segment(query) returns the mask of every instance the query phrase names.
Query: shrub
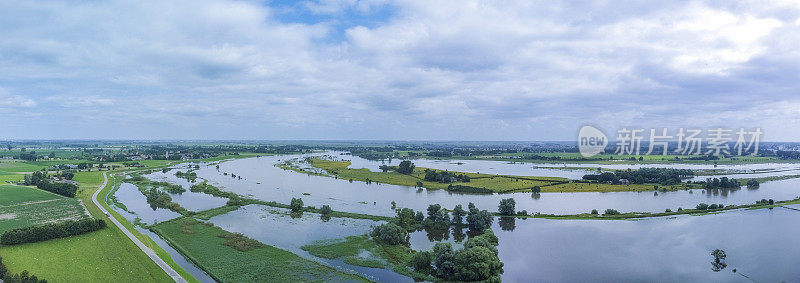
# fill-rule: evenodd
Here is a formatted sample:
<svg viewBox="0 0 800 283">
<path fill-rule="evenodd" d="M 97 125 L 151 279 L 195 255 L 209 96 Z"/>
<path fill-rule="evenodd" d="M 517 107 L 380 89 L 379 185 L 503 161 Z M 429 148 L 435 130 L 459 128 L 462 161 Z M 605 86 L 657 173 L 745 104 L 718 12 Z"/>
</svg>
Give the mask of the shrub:
<svg viewBox="0 0 800 283">
<path fill-rule="evenodd" d="M 595 209 L 594 208 L 591 212 L 591 214 L 596 215 L 598 214 L 598 211 Z"/>
<path fill-rule="evenodd" d="M 76 221 L 66 221 L 58 223 L 52 223 L 39 226 L 33 226 L 14 229 L 7 231 L 0 236 L 0 244 L 7 245 L 12 245 L 24 243 L 37 242 L 51 239 L 67 237 L 86 233 L 99 230 L 107 226 L 103 220 L 97 219 L 83 219 Z"/>
<path fill-rule="evenodd" d="M 433 256 L 430 252 L 426 251 L 421 251 L 423 252 L 418 252 L 413 255 L 409 263 L 409 264 L 415 271 L 425 273 L 429 273 L 432 267 Z"/>
<path fill-rule="evenodd" d="M 606 209 L 604 214 L 607 215 L 616 215 L 620 214 L 617 210 L 613 209 Z"/>
<path fill-rule="evenodd" d="M 707 210 L 709 207 L 709 205 L 704 203 L 701 203 L 696 206 L 697 211 L 698 210 Z"/>
<path fill-rule="evenodd" d="M 718 205 L 716 204 L 711 204 L 708 208 L 709 209 L 713 209 L 711 210 L 716 209 L 718 208 Z"/>
<path fill-rule="evenodd" d="M 387 223 L 377 226 L 371 231 L 370 236 L 375 240 L 379 242 L 384 244 L 393 245 L 408 244 L 408 236 L 405 230 L 399 226 L 395 224 L 391 223 Z"/>
<path fill-rule="evenodd" d="M 672 210 L 668 208 L 664 211 L 667 213 L 673 212 L 672 211 Z"/>
</svg>

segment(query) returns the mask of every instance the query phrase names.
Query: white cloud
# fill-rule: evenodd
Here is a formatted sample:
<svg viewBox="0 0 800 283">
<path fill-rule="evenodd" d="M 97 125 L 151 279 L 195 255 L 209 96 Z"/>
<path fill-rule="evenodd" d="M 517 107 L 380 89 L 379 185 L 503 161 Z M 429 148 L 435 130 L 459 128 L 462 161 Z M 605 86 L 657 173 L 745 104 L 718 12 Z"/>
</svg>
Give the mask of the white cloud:
<svg viewBox="0 0 800 283">
<path fill-rule="evenodd" d="M 5 108 L 28 108 L 33 107 L 37 105 L 36 101 L 26 97 L 18 95 L 13 95 L 4 88 L 0 87 L 0 107 Z"/>
<path fill-rule="evenodd" d="M 140 128 L 150 136 L 171 135 L 180 127 L 208 127 L 207 138 L 223 134 L 252 138 L 461 138 L 467 128 L 483 125 L 484 130 L 470 133 L 468 137 L 570 139 L 579 125 L 591 121 L 614 124 L 639 120 L 652 124 L 665 120 L 677 124 L 710 119 L 706 113 L 745 111 L 742 100 L 785 100 L 798 92 L 797 73 L 800 64 L 798 18 L 800 7 L 791 3 L 744 3 L 728 6 L 713 2 L 606 2 L 588 3 L 512 1 L 333 0 L 309 1 L 292 7 L 305 9 L 309 19 L 322 14 L 346 23 L 350 14 L 368 17 L 380 7 L 389 6 L 394 13 L 363 26 L 339 26 L 328 23 L 283 23 L 274 8 L 255 2 L 218 0 L 186 1 L 33 2 L 0 3 L 0 77 L 7 86 L 26 97 L 0 93 L 0 108 L 11 102 L 48 115 L 70 115 L 77 124 L 85 117 L 105 117 L 121 122 L 159 125 Z M 784 114 L 768 111 L 759 119 L 770 126 Z M 549 136 L 521 132 L 517 129 L 544 129 Z M 85 128 L 105 127 L 87 118 Z M 51 110 L 56 106 L 71 108 L 66 114 Z M 52 102 L 33 108 L 36 98 Z"/>
</svg>

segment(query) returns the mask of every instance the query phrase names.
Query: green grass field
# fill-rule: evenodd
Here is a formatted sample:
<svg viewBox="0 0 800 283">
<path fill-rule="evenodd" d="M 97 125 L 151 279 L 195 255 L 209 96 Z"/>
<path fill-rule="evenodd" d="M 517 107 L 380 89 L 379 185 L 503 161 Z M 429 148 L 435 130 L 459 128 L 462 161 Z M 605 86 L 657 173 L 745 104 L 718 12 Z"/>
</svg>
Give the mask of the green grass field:
<svg viewBox="0 0 800 283">
<path fill-rule="evenodd" d="M 86 210 L 82 204 L 77 200 L 69 198 L 60 198 L 58 199 L 32 202 L 0 207 L 0 233 L 17 228 L 60 222 L 68 220 L 78 220 L 88 217 Z"/>
<path fill-rule="evenodd" d="M 367 281 L 360 277 L 340 272 L 334 269 L 309 260 L 304 259 L 290 252 L 265 245 L 251 250 L 242 251 L 228 245 L 223 245 L 232 234 L 217 227 L 189 218 L 180 218 L 175 220 L 160 223 L 154 226 L 153 230 L 164 238 L 178 250 L 204 269 L 213 277 L 222 282 L 292 282 L 309 281 L 342 282 Z"/>
<path fill-rule="evenodd" d="M 9 270 L 16 273 L 27 270 L 34 274 L 51 282 L 173 282 L 170 278 L 146 255 L 118 229 L 112 224 L 108 228 L 78 236 L 12 246 L 0 246 L 0 254 Z M 81 187 L 76 198 L 82 200 L 93 217 L 108 220 L 91 201 L 91 196 L 102 182 L 102 172 L 76 172 L 75 180 L 80 182 Z M 21 196 L 15 201 L 23 201 Z"/>
<path fill-rule="evenodd" d="M 28 187 L 12 185 L 0 185 L 0 207 L 4 206 L 15 205 L 22 203 L 34 201 L 54 200 L 62 197 L 46 191 Z"/>
</svg>

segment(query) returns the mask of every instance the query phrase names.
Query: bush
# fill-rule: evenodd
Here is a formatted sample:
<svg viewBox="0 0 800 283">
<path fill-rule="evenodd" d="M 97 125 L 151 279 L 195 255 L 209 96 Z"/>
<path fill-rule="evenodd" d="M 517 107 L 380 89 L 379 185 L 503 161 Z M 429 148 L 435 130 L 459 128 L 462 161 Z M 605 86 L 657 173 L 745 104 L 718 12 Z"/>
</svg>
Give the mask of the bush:
<svg viewBox="0 0 800 283">
<path fill-rule="evenodd" d="M 698 210 L 707 210 L 709 207 L 709 205 L 704 203 L 701 203 L 696 206 L 697 211 Z"/>
<path fill-rule="evenodd" d="M 598 211 L 595 209 L 594 208 L 591 212 L 591 214 L 596 215 L 598 214 Z"/>
<path fill-rule="evenodd" d="M 515 214 L 515 201 L 512 197 L 507 199 L 502 199 L 498 207 L 499 212 L 501 215 L 505 215 L 509 216 Z"/>
<path fill-rule="evenodd" d="M 408 244 L 409 239 L 407 234 L 405 230 L 399 226 L 395 224 L 391 223 L 387 223 L 378 226 L 373 229 L 370 234 L 372 238 L 380 243 L 392 245 Z"/>
<path fill-rule="evenodd" d="M 86 233 L 99 230 L 107 226 L 103 220 L 97 219 L 83 219 L 76 221 L 69 221 L 47 224 L 39 226 L 33 226 L 14 229 L 7 231 L 0 236 L 0 244 L 7 245 L 12 245 L 24 243 L 37 242 L 51 239 L 67 237 Z"/>
<path fill-rule="evenodd" d="M 418 252 L 413 255 L 409 263 L 409 264 L 415 271 L 428 274 L 432 268 L 433 255 L 427 251 L 421 251 L 423 252 Z"/>
<path fill-rule="evenodd" d="M 301 198 L 292 198 L 291 202 L 290 203 L 290 208 L 292 212 L 301 212 L 303 209 L 303 202 Z"/>
<path fill-rule="evenodd" d="M 756 188 L 760 186 L 760 184 L 758 180 L 756 179 L 751 179 L 747 181 L 747 187 L 752 188 Z"/>
<path fill-rule="evenodd" d="M 718 208 L 718 205 L 716 204 L 711 204 L 708 208 L 709 209 L 713 209 L 711 210 L 716 209 Z"/>
<path fill-rule="evenodd" d="M 620 214 L 617 210 L 613 209 L 606 209 L 604 214 L 607 215 L 616 215 Z"/>
<path fill-rule="evenodd" d="M 320 210 L 320 213 L 324 215 L 328 215 L 333 212 L 329 205 L 323 205 Z"/>
<path fill-rule="evenodd" d="M 664 211 L 667 213 L 673 212 L 672 211 L 672 210 L 668 208 Z"/>
</svg>

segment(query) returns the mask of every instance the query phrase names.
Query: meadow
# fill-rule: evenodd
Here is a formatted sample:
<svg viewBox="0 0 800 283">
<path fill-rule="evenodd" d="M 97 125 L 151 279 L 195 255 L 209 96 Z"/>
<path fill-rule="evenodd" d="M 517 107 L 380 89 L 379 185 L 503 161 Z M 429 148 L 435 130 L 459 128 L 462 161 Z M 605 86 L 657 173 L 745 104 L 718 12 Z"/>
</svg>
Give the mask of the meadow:
<svg viewBox="0 0 800 283">
<path fill-rule="evenodd" d="M 625 191 L 642 191 L 655 190 L 657 184 L 639 184 L 619 185 L 576 182 L 561 177 L 542 177 L 495 175 L 464 172 L 450 172 L 457 174 L 463 174 L 470 177 L 470 182 L 453 182 L 449 183 L 429 182 L 424 180 L 425 172 L 428 168 L 416 167 L 412 174 L 406 175 L 392 171 L 386 172 L 373 172 L 368 169 L 354 169 L 346 168 L 351 165 L 351 161 L 336 161 L 319 158 L 312 158 L 308 160 L 312 166 L 322 169 L 339 179 L 368 182 L 375 182 L 398 185 L 412 186 L 417 187 L 420 182 L 422 187 L 430 189 L 447 189 L 449 185 L 457 185 L 488 189 L 492 192 L 499 193 L 521 192 L 530 191 L 535 187 L 539 187 L 542 192 L 602 192 Z M 689 184 L 681 184 L 674 186 L 658 186 L 662 190 L 674 190 L 691 188 Z M 289 166 L 282 167 L 303 173 L 321 175 L 313 172 L 307 172 L 302 169 Z"/>
<path fill-rule="evenodd" d="M 316 281 L 325 282 L 360 281 L 367 282 L 363 278 L 338 271 L 332 268 L 300 257 L 290 252 L 259 243 L 254 240 L 228 232 L 209 223 L 201 222 L 191 218 L 182 217 L 177 219 L 160 223 L 153 226 L 152 230 L 158 234 L 175 248 L 217 280 L 224 282 L 261 282 L 265 281 L 282 282 Z"/>
</svg>

